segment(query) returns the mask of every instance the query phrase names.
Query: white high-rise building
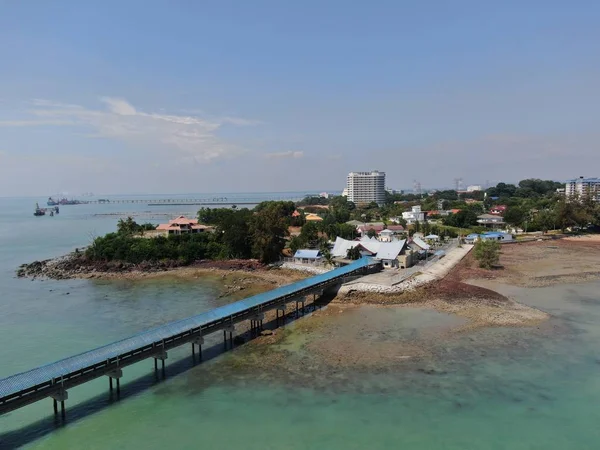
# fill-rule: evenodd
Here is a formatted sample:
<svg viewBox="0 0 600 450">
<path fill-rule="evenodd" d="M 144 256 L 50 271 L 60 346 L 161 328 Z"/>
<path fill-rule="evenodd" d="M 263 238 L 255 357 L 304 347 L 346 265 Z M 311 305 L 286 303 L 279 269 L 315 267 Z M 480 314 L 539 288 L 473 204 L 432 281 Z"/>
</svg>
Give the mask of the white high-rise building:
<svg viewBox="0 0 600 450">
<path fill-rule="evenodd" d="M 348 174 L 347 181 L 348 200 L 356 204 L 367 204 L 373 202 L 383 206 L 385 199 L 385 172 L 373 171 L 371 172 L 352 172 Z"/>
<path fill-rule="evenodd" d="M 575 196 L 586 197 L 584 196 L 590 195 L 596 201 L 600 202 L 600 178 L 587 178 L 582 177 L 567 181 L 565 187 L 565 194 L 567 198 Z"/>
</svg>

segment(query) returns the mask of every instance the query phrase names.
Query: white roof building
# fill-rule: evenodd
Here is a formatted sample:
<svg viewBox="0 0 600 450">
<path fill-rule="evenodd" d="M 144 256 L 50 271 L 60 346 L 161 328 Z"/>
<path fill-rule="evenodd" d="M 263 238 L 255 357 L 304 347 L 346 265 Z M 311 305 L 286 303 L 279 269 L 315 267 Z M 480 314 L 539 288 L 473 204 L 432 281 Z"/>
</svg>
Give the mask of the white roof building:
<svg viewBox="0 0 600 450">
<path fill-rule="evenodd" d="M 374 238 L 370 238 L 365 236 L 359 241 L 350 241 L 337 237 L 333 249 L 331 253 L 333 257 L 342 258 L 346 258 L 348 250 L 355 247 L 360 246 L 361 249 L 371 254 L 375 259 L 386 260 L 396 259 L 406 247 L 407 241 L 405 240 L 396 240 L 389 242 L 382 242 Z"/>
</svg>

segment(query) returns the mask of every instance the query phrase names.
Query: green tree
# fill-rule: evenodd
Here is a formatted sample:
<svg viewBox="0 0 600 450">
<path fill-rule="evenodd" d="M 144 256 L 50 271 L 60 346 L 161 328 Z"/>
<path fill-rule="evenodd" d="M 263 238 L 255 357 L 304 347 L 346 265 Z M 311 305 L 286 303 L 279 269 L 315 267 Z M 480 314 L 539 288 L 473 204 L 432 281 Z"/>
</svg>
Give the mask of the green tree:
<svg viewBox="0 0 600 450">
<path fill-rule="evenodd" d="M 526 214 L 522 207 L 516 206 L 508 206 L 503 216 L 505 222 L 516 227 L 521 226 L 526 218 Z"/>
<path fill-rule="evenodd" d="M 250 228 L 252 240 L 252 248 L 254 256 L 264 263 L 271 263 L 278 260 L 285 245 L 288 232 L 288 217 L 286 217 L 286 208 L 276 202 L 269 202 L 269 205 L 264 205 L 253 216 L 250 224 Z"/>
<path fill-rule="evenodd" d="M 117 226 L 117 233 L 121 235 L 126 235 L 130 236 L 138 232 L 138 225 L 130 215 L 127 219 L 119 219 Z"/>
<path fill-rule="evenodd" d="M 361 256 L 360 248 L 357 246 L 354 247 L 347 250 L 347 256 L 346 254 L 347 259 L 352 260 L 356 260 L 360 259 L 362 255 Z"/>
<path fill-rule="evenodd" d="M 308 221 L 302 228 L 300 236 L 301 236 L 304 242 L 310 244 L 314 245 L 318 239 L 319 225 L 315 222 Z"/>
<path fill-rule="evenodd" d="M 491 269 L 499 263 L 500 247 L 500 242 L 493 240 L 481 240 L 481 239 L 476 242 L 474 249 L 474 255 L 479 263 L 479 267 L 486 269 Z"/>
<path fill-rule="evenodd" d="M 367 235 L 369 238 L 373 238 L 377 236 L 377 233 L 375 229 L 371 228 L 367 231 Z"/>
<path fill-rule="evenodd" d="M 295 254 L 299 249 L 303 248 L 306 244 L 304 240 L 299 236 L 293 236 L 290 240 L 289 245 L 290 251 L 291 249 L 292 254 Z"/>
</svg>

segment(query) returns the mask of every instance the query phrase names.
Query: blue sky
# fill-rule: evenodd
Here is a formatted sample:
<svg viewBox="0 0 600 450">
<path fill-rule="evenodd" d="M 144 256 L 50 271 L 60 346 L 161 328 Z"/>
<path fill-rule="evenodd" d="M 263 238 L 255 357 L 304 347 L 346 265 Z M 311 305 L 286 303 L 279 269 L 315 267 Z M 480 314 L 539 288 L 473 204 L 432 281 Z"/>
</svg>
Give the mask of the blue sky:
<svg viewBox="0 0 600 450">
<path fill-rule="evenodd" d="M 581 175 L 600 176 L 600 28 L 600 4 L 592 1 L 471 1 L 375 2 L 319 1 L 59 1 L 42 1 L 0 2 L 0 196 L 65 192 L 127 193 L 268 191 L 342 189 L 348 171 L 377 169 L 386 171 L 390 187 L 410 188 L 416 178 L 426 187 L 452 186 L 454 178 L 463 178 L 466 184 L 518 180 L 525 177 L 564 179 Z"/>
</svg>

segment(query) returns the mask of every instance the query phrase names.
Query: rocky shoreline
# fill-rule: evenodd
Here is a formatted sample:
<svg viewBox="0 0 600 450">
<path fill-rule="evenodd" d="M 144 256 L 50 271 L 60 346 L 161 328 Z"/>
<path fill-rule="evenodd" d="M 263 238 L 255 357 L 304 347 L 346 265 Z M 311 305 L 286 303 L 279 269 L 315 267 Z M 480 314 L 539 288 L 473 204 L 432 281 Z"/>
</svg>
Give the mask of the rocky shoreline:
<svg viewBox="0 0 600 450">
<path fill-rule="evenodd" d="M 176 260 L 166 260 L 136 264 L 117 261 L 106 262 L 89 260 L 84 254 L 77 251 L 59 258 L 43 260 L 21 265 L 16 272 L 17 277 L 21 278 L 61 280 L 83 278 L 129 278 L 142 277 L 154 274 L 173 272 L 189 269 L 211 269 L 232 271 L 249 272 L 266 269 L 267 267 L 256 260 L 231 260 L 221 261 L 205 260 L 197 261 L 192 264 L 185 264 Z"/>
</svg>

